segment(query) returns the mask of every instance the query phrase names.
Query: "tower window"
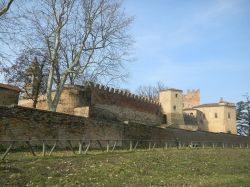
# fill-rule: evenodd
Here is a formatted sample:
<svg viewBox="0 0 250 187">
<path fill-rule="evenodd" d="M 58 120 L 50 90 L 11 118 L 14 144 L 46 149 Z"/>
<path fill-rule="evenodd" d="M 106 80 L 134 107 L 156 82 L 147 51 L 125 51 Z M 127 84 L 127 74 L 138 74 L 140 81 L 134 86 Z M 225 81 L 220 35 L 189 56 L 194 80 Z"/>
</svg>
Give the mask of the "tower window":
<svg viewBox="0 0 250 187">
<path fill-rule="evenodd" d="M 178 94 L 175 94 L 176 99 L 178 96 Z"/>
<path fill-rule="evenodd" d="M 176 106 L 174 104 L 173 109 L 176 110 Z"/>
<path fill-rule="evenodd" d="M 230 120 L 231 116 L 230 113 L 228 113 L 228 117 Z"/>
<path fill-rule="evenodd" d="M 216 112 L 214 116 L 216 117 L 214 118 L 218 118 L 218 114 Z"/>
</svg>

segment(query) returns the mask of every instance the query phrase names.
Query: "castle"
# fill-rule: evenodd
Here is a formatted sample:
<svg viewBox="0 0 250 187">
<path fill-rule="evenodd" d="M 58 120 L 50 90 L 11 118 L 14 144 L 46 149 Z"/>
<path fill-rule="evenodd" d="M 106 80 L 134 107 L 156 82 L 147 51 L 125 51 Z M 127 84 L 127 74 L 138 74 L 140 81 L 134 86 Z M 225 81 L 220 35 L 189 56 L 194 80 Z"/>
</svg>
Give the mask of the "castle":
<svg viewBox="0 0 250 187">
<path fill-rule="evenodd" d="M 168 89 L 160 91 L 158 102 L 132 94 L 130 92 L 107 87 L 98 84 L 88 83 L 83 86 L 71 85 L 66 85 L 63 91 L 56 111 L 58 112 L 95 119 L 107 119 L 127 123 L 133 123 L 151 126 L 159 126 L 163 128 L 169 128 L 169 127 L 194 131 L 222 132 L 223 133 L 237 134 L 236 125 L 236 110 L 234 104 L 221 100 L 217 103 L 204 104 L 200 104 L 200 90 L 190 90 L 185 94 L 183 94 L 182 90 L 174 89 Z M 40 96 L 36 107 L 39 109 L 47 110 L 46 96 Z M 26 107 L 32 107 L 32 101 L 28 99 L 19 100 L 18 105 Z M 4 89 L 3 88 L 0 84 L 0 89 Z"/>
</svg>

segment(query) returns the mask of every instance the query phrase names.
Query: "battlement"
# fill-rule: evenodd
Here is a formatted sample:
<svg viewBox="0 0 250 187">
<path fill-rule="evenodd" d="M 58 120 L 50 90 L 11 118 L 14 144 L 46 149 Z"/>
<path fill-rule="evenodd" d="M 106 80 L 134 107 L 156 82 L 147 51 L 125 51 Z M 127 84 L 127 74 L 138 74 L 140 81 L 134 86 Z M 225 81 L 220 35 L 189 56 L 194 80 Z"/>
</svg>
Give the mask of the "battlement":
<svg viewBox="0 0 250 187">
<path fill-rule="evenodd" d="M 127 90 L 121 89 L 117 89 L 115 88 L 102 85 L 93 83 L 94 82 L 86 82 L 85 85 L 85 89 L 91 88 L 89 89 L 94 90 L 98 92 L 99 93 L 111 95 L 112 93 L 112 96 L 117 96 L 124 97 L 136 100 L 143 103 L 156 105 L 159 106 L 160 106 L 160 103 L 157 101 L 144 97 L 133 94 Z"/>
<path fill-rule="evenodd" d="M 200 105 L 200 90 L 198 89 L 188 89 L 186 93 L 187 94 L 183 94 L 183 108 L 191 108 L 195 106 Z"/>
<path fill-rule="evenodd" d="M 191 94 L 194 93 L 195 95 L 195 93 L 199 94 L 200 92 L 200 90 L 198 89 L 188 89 L 187 92 L 187 94 Z"/>
</svg>

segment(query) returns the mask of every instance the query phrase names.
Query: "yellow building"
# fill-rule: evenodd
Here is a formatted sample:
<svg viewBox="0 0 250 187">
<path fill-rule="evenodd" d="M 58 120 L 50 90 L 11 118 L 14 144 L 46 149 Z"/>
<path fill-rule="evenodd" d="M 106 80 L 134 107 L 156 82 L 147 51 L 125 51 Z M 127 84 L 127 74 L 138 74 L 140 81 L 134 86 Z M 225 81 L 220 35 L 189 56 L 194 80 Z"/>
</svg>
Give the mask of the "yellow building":
<svg viewBox="0 0 250 187">
<path fill-rule="evenodd" d="M 237 134 L 236 123 L 236 109 L 233 103 L 226 102 L 221 99 L 220 102 L 216 103 L 204 104 L 200 105 L 200 90 L 190 90 L 185 94 L 183 94 L 182 90 L 174 89 L 168 89 L 160 92 L 159 97 L 159 101 L 161 105 L 162 109 L 162 113 L 164 114 L 166 123 L 163 127 L 169 126 L 194 131 L 199 130 L 213 132 L 217 132 Z"/>
<path fill-rule="evenodd" d="M 203 124 L 199 126 L 200 130 L 204 130 L 212 132 L 221 132 L 228 133 L 237 134 L 236 123 L 236 109 L 234 104 L 221 100 L 220 102 L 216 103 L 207 104 L 199 105 L 192 108 L 199 110 L 204 114 L 204 119 Z"/>
</svg>

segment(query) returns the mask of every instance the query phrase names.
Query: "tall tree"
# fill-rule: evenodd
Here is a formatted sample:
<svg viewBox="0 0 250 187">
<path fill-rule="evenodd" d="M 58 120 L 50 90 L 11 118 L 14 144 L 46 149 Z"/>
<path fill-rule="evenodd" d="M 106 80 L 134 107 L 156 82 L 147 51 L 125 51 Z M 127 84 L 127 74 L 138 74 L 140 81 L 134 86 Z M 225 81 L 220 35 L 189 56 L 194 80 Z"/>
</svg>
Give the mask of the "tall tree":
<svg viewBox="0 0 250 187">
<path fill-rule="evenodd" d="M 10 8 L 10 7 L 14 0 L 10 0 L 6 1 L 1 1 L 0 4 L 0 17 L 7 13 Z"/>
<path fill-rule="evenodd" d="M 65 83 L 69 82 L 74 83 L 77 78 L 88 76 L 102 81 L 107 78 L 111 79 L 115 77 L 123 75 L 123 63 L 129 48 L 132 43 L 131 37 L 127 33 L 129 27 L 133 19 L 131 17 L 127 17 L 121 7 L 121 2 L 114 0 L 40 0 L 41 5 L 32 7 L 32 11 L 27 11 L 28 25 L 31 26 L 30 31 L 36 31 L 28 35 L 34 38 L 29 38 L 29 43 L 36 44 L 43 47 L 48 51 L 48 55 L 50 66 L 47 87 L 47 99 L 48 109 L 52 111 L 56 110 Z"/>
<path fill-rule="evenodd" d="M 34 100 L 33 101 L 33 106 L 35 109 L 38 101 L 38 97 L 40 94 L 44 94 L 46 93 L 48 73 L 49 73 L 49 65 L 47 55 L 45 52 L 39 49 L 26 49 L 28 50 L 23 50 L 19 56 L 13 64 L 9 66 L 3 68 L 3 71 L 5 79 L 8 83 L 15 85 L 21 88 L 23 92 L 23 97 Z"/>
<path fill-rule="evenodd" d="M 247 95 L 245 95 L 245 101 L 241 101 L 236 104 L 236 110 L 237 124 L 237 128 L 238 134 L 246 136 L 250 136 L 250 97 L 247 93 Z"/>
<path fill-rule="evenodd" d="M 154 85 L 147 85 L 139 86 L 136 91 L 136 95 L 137 94 L 140 96 L 146 97 L 153 100 L 159 100 L 159 92 L 162 90 L 167 89 L 167 86 L 163 84 L 163 83 L 159 81 L 160 82 L 158 82 Z"/>
<path fill-rule="evenodd" d="M 7 16 L 7 12 L 9 11 L 12 4 L 14 0 L 10 0 L 4 1 L 6 0 L 1 0 L 0 3 L 0 43 L 1 47 L 5 47 L 3 46 L 7 44 L 7 36 L 9 36 L 9 29 L 12 24 L 8 22 L 10 21 L 9 20 Z M 1 67 L 5 64 L 3 62 L 6 56 L 4 51 L 2 50 L 0 50 L 0 69 L 1 71 Z"/>
</svg>

